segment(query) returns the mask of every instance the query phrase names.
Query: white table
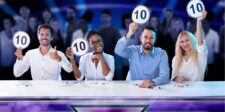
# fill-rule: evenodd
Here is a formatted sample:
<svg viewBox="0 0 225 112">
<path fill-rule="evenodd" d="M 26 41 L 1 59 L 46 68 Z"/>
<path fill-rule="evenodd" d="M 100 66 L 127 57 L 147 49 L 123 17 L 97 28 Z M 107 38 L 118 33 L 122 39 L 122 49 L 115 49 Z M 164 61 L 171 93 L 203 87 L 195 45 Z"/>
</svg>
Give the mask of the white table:
<svg viewBox="0 0 225 112">
<path fill-rule="evenodd" d="M 72 107 L 77 109 L 74 110 L 82 111 L 86 110 L 91 111 L 90 109 L 96 109 L 96 110 L 108 108 L 110 109 L 115 108 L 119 108 L 123 111 L 142 111 L 146 109 L 151 111 L 151 109 L 159 111 L 170 110 L 168 109 L 182 111 L 183 107 L 192 109 L 192 108 L 196 109 L 200 105 L 199 110 L 208 110 L 208 107 L 212 105 L 216 106 L 222 111 L 225 105 L 224 101 L 225 97 L 225 81 L 205 82 L 187 82 L 182 84 L 178 84 L 174 82 L 171 82 L 168 84 L 154 87 L 153 89 L 140 88 L 136 85 L 142 81 L 129 81 L 131 82 L 123 81 L 0 81 L 0 110 L 9 109 L 13 109 L 19 111 L 25 111 L 31 107 L 35 109 L 39 106 L 39 108 L 44 109 L 43 111 L 55 111 L 59 109 L 62 111 L 73 111 Z M 59 106 L 64 107 L 64 110 L 57 107 L 61 107 Z M 49 107 L 49 105 L 53 105 L 53 107 Z M 7 106 L 11 104 L 11 107 Z M 25 107 L 22 110 L 21 107 Z"/>
<path fill-rule="evenodd" d="M 188 82 L 180 84 L 174 82 L 170 82 L 169 84 L 154 87 L 153 89 L 140 88 L 136 85 L 142 81 L 134 81 L 130 82 L 124 81 L 0 81 L 0 97 L 4 97 L 17 96 L 19 97 L 24 96 L 48 96 L 52 97 L 56 96 L 60 96 L 83 97 L 90 97 L 94 96 L 98 97 L 112 97 L 110 96 L 117 97 L 153 97 L 151 96 L 161 97 L 166 96 L 164 97 L 183 96 L 189 97 L 214 96 L 225 96 L 225 81 L 205 82 Z"/>
</svg>

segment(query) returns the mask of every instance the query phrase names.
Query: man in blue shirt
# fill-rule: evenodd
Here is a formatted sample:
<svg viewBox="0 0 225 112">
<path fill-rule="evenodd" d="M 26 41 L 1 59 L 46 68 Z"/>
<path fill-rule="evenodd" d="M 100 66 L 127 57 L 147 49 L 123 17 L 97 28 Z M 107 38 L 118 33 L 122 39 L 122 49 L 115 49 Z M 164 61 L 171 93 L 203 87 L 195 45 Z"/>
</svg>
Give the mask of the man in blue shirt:
<svg viewBox="0 0 225 112">
<path fill-rule="evenodd" d="M 129 26 L 129 30 L 127 34 L 125 36 L 118 40 L 117 44 L 115 48 L 115 53 L 125 58 L 128 58 L 130 63 L 130 68 L 128 73 L 127 80 L 143 80 L 143 81 L 139 86 L 139 87 L 146 88 L 151 88 L 158 85 L 165 84 L 169 82 L 169 72 L 168 57 L 166 51 L 160 48 L 156 47 L 154 47 L 154 44 L 156 40 L 156 33 L 148 26 L 145 27 L 140 37 L 141 45 L 132 45 L 128 46 L 129 39 L 130 39 L 137 29 L 138 28 L 138 24 L 133 22 Z"/>
</svg>

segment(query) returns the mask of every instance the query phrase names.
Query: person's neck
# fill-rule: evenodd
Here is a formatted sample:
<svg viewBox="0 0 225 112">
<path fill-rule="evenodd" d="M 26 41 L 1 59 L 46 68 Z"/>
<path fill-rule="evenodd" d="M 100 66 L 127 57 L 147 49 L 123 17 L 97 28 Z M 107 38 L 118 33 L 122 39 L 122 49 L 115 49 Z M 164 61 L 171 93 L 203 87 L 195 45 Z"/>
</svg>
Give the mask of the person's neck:
<svg viewBox="0 0 225 112">
<path fill-rule="evenodd" d="M 44 55 L 48 53 L 50 49 L 50 45 L 48 46 L 44 46 L 40 45 L 40 51 L 42 55 Z"/>
<path fill-rule="evenodd" d="M 191 51 L 186 51 L 184 55 L 187 59 L 191 56 Z"/>
<path fill-rule="evenodd" d="M 151 54 L 151 53 L 153 49 L 152 47 L 150 50 L 147 50 L 142 47 L 142 49 L 145 56 L 146 54 L 146 56 Z"/>
</svg>

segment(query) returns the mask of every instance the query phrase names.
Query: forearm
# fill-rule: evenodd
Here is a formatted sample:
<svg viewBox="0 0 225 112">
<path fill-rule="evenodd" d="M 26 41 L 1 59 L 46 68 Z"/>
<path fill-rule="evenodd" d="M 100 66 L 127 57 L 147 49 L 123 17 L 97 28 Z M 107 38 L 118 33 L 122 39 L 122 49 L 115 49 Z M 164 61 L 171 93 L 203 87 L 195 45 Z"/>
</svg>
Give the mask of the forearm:
<svg viewBox="0 0 225 112">
<path fill-rule="evenodd" d="M 196 31 L 197 44 L 200 45 L 204 44 L 203 43 L 203 34 L 202 25 L 202 21 L 201 20 L 197 20 Z"/>
<path fill-rule="evenodd" d="M 14 63 L 13 72 L 15 77 L 19 77 L 23 75 L 28 69 L 28 67 L 24 65 L 23 60 L 17 60 L 15 64 Z"/>
<path fill-rule="evenodd" d="M 76 64 L 74 59 L 70 59 L 70 61 L 72 65 L 73 71 L 75 78 L 80 78 L 80 72 L 77 66 L 77 64 Z"/>
<path fill-rule="evenodd" d="M 104 58 L 103 57 L 100 61 L 102 65 L 102 72 L 104 76 L 107 76 L 110 71 L 110 69 Z"/>
<path fill-rule="evenodd" d="M 58 62 L 63 69 L 67 72 L 69 73 L 73 71 L 72 65 L 71 64 L 66 57 L 62 56 L 61 55 L 61 60 L 58 61 Z"/>
</svg>

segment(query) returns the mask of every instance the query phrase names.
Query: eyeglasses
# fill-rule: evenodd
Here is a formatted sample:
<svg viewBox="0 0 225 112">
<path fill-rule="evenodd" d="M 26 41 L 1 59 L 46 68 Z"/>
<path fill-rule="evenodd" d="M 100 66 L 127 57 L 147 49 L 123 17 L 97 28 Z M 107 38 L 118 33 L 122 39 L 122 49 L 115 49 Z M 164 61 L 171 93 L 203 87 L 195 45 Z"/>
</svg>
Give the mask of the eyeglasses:
<svg viewBox="0 0 225 112">
<path fill-rule="evenodd" d="M 90 41 L 90 45 L 95 46 L 96 45 L 100 45 L 98 44 L 102 41 L 100 39 L 96 41 Z"/>
</svg>

